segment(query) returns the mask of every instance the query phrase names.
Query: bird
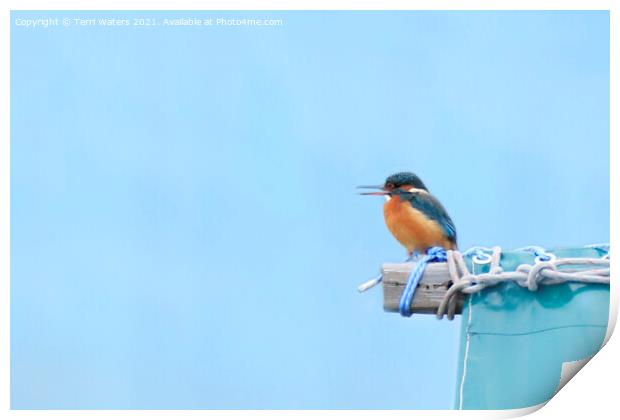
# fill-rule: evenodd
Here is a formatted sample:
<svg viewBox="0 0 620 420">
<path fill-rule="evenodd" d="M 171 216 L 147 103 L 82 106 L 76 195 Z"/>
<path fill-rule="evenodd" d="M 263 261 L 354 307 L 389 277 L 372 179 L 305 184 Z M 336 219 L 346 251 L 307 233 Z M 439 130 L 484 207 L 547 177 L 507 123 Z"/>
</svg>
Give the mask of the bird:
<svg viewBox="0 0 620 420">
<path fill-rule="evenodd" d="M 377 189 L 378 191 L 360 193 L 361 195 L 380 196 L 385 196 L 386 201 L 383 207 L 385 223 L 388 229 L 395 238 L 407 251 L 410 261 L 416 255 L 423 254 L 433 247 L 438 246 L 448 250 L 457 250 L 457 234 L 455 225 L 440 201 L 431 194 L 421 179 L 415 174 L 411 172 L 399 172 L 387 177 L 383 185 L 362 185 L 357 188 L 372 189 Z"/>
</svg>

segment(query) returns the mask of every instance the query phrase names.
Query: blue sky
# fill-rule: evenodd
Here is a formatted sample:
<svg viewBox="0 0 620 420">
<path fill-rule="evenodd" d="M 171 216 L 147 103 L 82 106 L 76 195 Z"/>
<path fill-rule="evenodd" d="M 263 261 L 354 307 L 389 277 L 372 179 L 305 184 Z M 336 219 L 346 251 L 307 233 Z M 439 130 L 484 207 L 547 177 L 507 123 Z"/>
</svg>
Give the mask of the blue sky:
<svg viewBox="0 0 620 420">
<path fill-rule="evenodd" d="M 380 182 L 396 170 L 414 170 L 447 208 L 458 229 L 461 247 L 498 244 L 506 248 L 528 245 L 572 246 L 609 241 L 609 18 L 607 12 L 13 12 L 11 46 L 11 368 L 12 408 L 452 408 L 460 322 L 439 322 L 429 316 L 400 317 L 382 312 L 380 289 L 358 295 L 355 286 L 376 274 L 381 262 L 402 260 L 405 253 L 384 228 L 380 200 L 355 195 L 355 185 Z M 27 29 L 14 24 L 16 18 L 59 17 L 259 17 L 284 19 L 281 27 L 83 27 Z"/>
</svg>

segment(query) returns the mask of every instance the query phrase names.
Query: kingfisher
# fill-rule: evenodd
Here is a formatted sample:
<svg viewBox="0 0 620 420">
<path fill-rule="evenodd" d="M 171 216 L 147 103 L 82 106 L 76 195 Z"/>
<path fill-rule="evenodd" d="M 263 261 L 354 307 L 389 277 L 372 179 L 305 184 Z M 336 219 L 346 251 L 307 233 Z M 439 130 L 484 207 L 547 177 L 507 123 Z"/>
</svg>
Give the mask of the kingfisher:
<svg viewBox="0 0 620 420">
<path fill-rule="evenodd" d="M 426 186 L 418 176 L 411 172 L 399 172 L 388 177 L 383 185 L 369 186 L 361 186 L 357 188 L 365 188 L 378 189 L 379 191 L 359 193 L 363 195 L 385 196 L 386 200 L 383 208 L 386 226 L 392 234 L 406 249 L 411 260 L 416 255 L 425 253 L 430 248 L 436 246 L 442 247 L 446 250 L 453 250 L 457 248 L 457 235 L 455 226 L 447 212 L 438 199 L 431 195 Z"/>
</svg>

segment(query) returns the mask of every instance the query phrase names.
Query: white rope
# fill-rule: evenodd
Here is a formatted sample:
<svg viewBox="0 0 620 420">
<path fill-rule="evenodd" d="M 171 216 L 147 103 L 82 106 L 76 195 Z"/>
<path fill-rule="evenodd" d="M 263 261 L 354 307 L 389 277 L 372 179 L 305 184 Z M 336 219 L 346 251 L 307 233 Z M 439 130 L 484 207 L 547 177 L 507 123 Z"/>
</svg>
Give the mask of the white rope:
<svg viewBox="0 0 620 420">
<path fill-rule="evenodd" d="M 543 250 L 535 250 L 537 257 L 534 265 L 524 264 L 519 265 L 515 271 L 504 272 L 500 265 L 501 247 L 493 247 L 491 257 L 483 260 L 490 263 L 489 273 L 479 274 L 471 274 L 467 268 L 462 254 L 458 251 L 447 251 L 448 270 L 451 278 L 452 284 L 442 299 L 437 312 L 437 318 L 442 319 L 445 313 L 449 319 L 453 319 L 459 293 L 472 294 L 480 291 L 487 287 L 506 282 L 512 282 L 531 291 L 537 290 L 540 285 L 551 285 L 569 282 L 578 282 L 592 284 L 610 284 L 610 267 L 609 253 L 601 258 L 556 258 L 554 254 L 547 253 Z M 471 255 L 475 252 L 466 252 L 465 254 Z"/>
</svg>

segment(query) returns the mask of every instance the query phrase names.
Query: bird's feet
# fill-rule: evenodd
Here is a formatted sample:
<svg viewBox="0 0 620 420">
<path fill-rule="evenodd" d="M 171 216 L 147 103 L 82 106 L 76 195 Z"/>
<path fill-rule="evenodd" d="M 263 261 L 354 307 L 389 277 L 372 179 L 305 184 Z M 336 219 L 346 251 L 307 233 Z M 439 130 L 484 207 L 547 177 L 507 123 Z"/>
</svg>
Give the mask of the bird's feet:
<svg viewBox="0 0 620 420">
<path fill-rule="evenodd" d="M 420 258 L 420 254 L 416 251 L 411 251 L 409 252 L 408 253 L 408 258 L 404 261 L 407 262 L 417 262 Z"/>
</svg>

